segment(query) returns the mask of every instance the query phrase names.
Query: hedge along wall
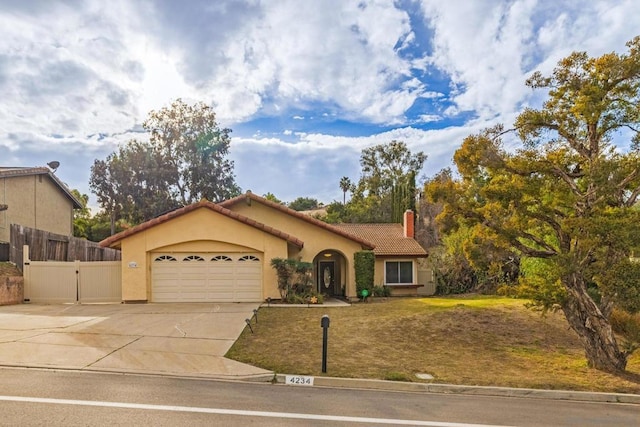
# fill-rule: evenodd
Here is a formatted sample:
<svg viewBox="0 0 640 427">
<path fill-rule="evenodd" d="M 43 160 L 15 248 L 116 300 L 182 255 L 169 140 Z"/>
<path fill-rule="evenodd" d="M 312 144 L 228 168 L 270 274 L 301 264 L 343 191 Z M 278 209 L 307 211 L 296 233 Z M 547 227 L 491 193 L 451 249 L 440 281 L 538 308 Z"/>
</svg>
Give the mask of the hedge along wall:
<svg viewBox="0 0 640 427">
<path fill-rule="evenodd" d="M 24 281 L 22 276 L 10 276 L 6 277 L 0 277 L 0 305 L 22 304 L 24 295 Z"/>
<path fill-rule="evenodd" d="M 354 262 L 356 286 L 357 293 L 360 294 L 363 289 L 372 290 L 374 285 L 375 257 L 373 251 L 359 251 L 354 254 Z"/>
</svg>

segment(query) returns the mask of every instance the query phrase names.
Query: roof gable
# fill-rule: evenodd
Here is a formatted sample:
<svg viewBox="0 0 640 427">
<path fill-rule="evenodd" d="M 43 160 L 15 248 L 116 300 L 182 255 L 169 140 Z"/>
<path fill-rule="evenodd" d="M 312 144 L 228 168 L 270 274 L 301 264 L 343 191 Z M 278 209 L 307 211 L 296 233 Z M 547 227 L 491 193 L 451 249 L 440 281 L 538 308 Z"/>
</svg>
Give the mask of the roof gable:
<svg viewBox="0 0 640 427">
<path fill-rule="evenodd" d="M 236 197 L 219 203 L 218 205 L 228 209 L 239 203 L 245 203 L 254 201 L 268 207 L 281 212 L 292 217 L 299 219 L 313 225 L 331 232 L 340 236 L 356 242 L 368 249 L 372 249 L 376 246 L 372 241 L 357 235 L 355 235 L 335 226 L 289 208 L 284 205 L 270 201 L 248 191 L 244 194 Z"/>
<path fill-rule="evenodd" d="M 304 242 L 297 238 L 274 228 L 261 223 L 252 219 L 229 210 L 209 201 L 204 200 L 175 210 L 174 210 L 116 234 L 107 238 L 100 242 L 101 247 L 108 247 L 113 245 L 128 237 L 166 222 L 183 215 L 201 208 L 206 208 L 252 227 L 256 228 L 270 234 L 282 239 L 300 248 L 304 247 Z"/>
<path fill-rule="evenodd" d="M 74 209 L 79 209 L 83 207 L 80 201 L 72 194 L 70 190 L 51 170 L 46 167 L 0 167 L 0 179 L 5 178 L 21 177 L 28 176 L 45 175 L 49 177 L 54 183 L 61 190 L 65 196 L 71 200 Z"/>
</svg>

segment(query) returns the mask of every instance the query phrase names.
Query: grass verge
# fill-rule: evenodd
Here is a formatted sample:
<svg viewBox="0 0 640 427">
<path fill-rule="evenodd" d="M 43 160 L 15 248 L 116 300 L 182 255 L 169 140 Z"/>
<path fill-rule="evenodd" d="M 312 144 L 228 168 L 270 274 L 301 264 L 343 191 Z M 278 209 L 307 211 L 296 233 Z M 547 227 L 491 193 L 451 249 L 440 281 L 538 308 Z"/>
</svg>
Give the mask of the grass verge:
<svg viewBox="0 0 640 427">
<path fill-rule="evenodd" d="M 322 330 L 319 319 L 327 313 L 331 320 L 328 338 L 328 376 L 413 381 L 422 381 L 415 376 L 419 373 L 431 374 L 435 383 L 633 393 L 640 393 L 640 352 L 630 358 L 626 375 L 618 376 L 589 369 L 580 343 L 560 312 L 543 317 L 537 312 L 525 308 L 522 300 L 488 297 L 462 298 L 392 299 L 347 307 L 297 308 L 261 307 L 253 335 L 247 328 L 227 354 L 229 358 L 280 373 L 321 376 Z"/>
</svg>

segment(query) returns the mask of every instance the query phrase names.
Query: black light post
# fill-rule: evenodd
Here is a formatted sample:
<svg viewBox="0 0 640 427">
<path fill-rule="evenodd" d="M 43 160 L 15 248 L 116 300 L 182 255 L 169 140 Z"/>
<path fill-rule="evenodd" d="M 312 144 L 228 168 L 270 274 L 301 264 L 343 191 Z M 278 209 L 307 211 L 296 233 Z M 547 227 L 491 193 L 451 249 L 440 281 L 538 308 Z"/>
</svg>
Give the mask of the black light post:
<svg viewBox="0 0 640 427">
<path fill-rule="evenodd" d="M 322 373 L 327 373 L 327 352 L 328 334 L 328 330 L 330 323 L 330 319 L 328 315 L 323 315 L 321 321 L 321 325 L 323 329 L 323 338 L 322 361 Z"/>
</svg>

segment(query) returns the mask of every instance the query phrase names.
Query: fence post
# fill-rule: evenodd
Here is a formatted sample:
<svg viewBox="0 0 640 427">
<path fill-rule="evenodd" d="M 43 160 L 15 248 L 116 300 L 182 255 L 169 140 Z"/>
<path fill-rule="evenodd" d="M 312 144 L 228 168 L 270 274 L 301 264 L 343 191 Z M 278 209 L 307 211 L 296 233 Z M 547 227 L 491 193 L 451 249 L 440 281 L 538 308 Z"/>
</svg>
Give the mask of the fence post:
<svg viewBox="0 0 640 427">
<path fill-rule="evenodd" d="M 76 282 L 76 303 L 80 303 L 82 295 L 81 296 L 80 277 L 80 261 L 75 259 L 74 263 Z"/>
<path fill-rule="evenodd" d="M 23 295 L 23 301 L 30 301 L 31 280 L 30 275 L 30 268 L 29 249 L 29 245 L 23 245 L 23 253 L 22 257 L 23 263 L 23 284 L 24 288 Z"/>
</svg>

